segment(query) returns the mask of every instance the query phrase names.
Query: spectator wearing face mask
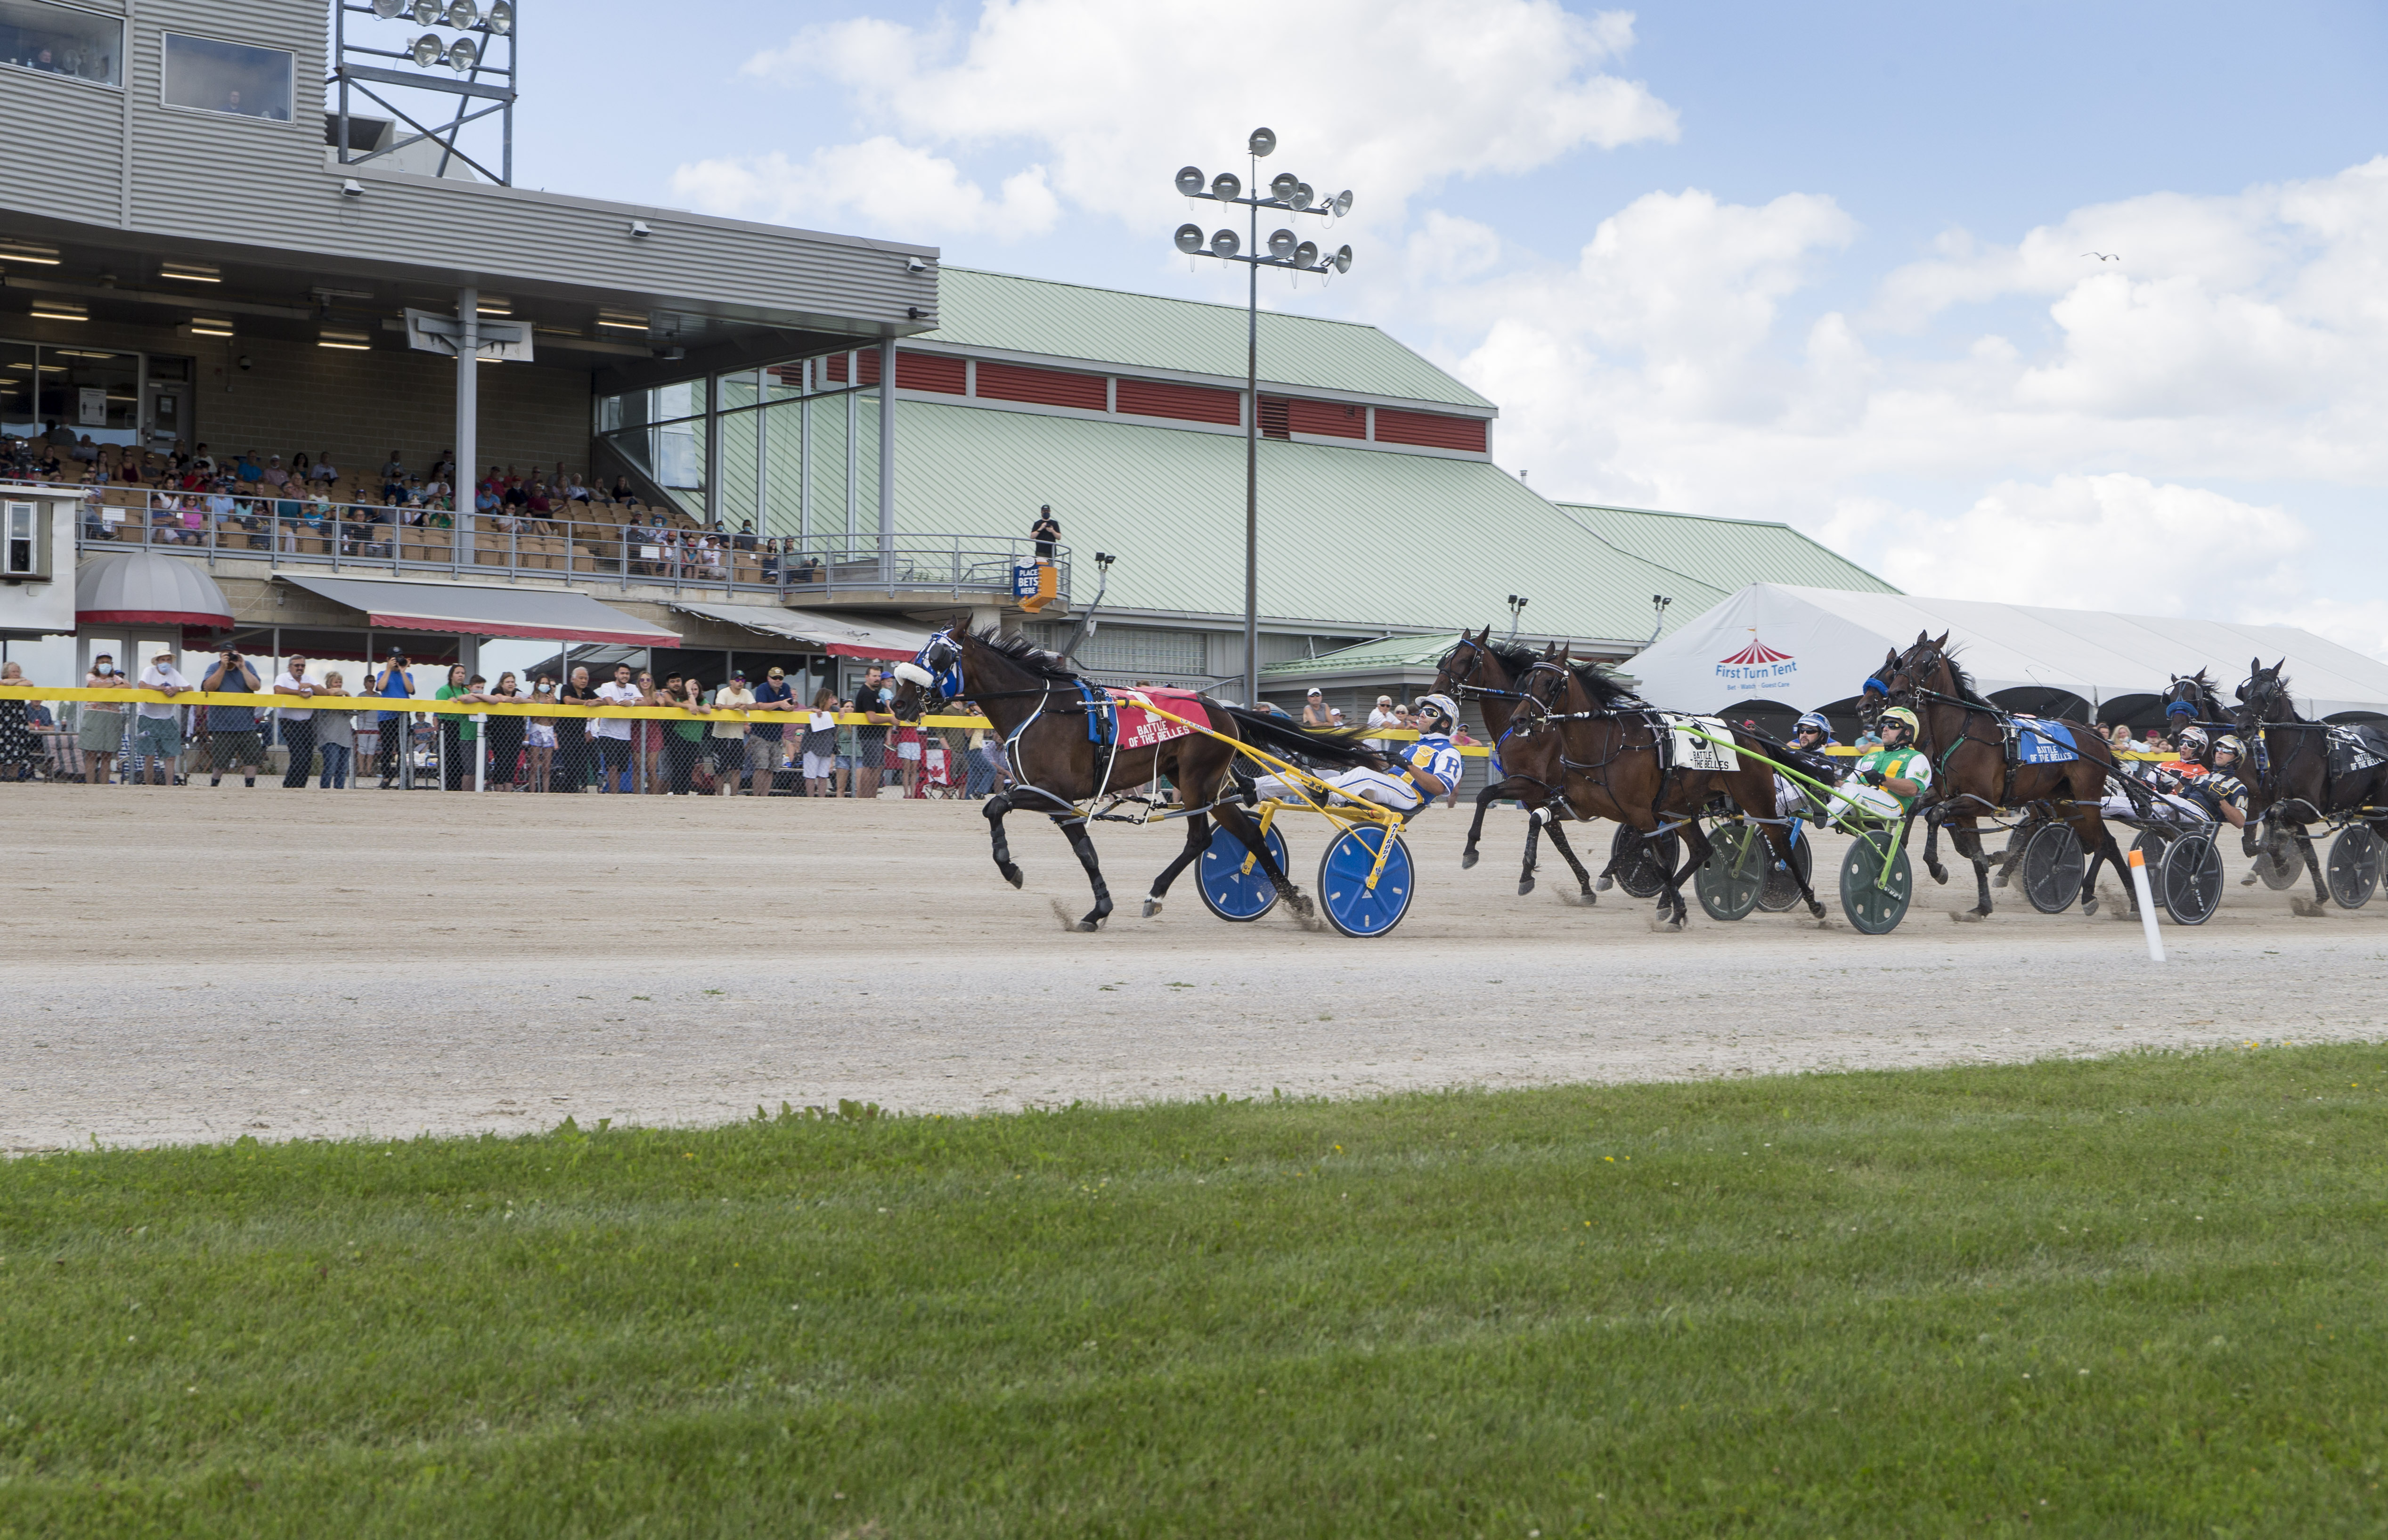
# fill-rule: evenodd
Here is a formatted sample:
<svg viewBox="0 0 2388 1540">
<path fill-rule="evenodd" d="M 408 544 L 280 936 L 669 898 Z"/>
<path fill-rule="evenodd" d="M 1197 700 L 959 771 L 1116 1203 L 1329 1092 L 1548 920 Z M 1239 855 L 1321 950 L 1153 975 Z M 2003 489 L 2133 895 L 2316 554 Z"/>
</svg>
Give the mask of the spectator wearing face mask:
<svg viewBox="0 0 2388 1540">
<path fill-rule="evenodd" d="M 88 701 L 81 703 L 76 739 L 83 782 L 89 784 L 107 784 L 112 779 L 116 759 L 126 735 L 122 706 L 115 701 Z M 115 669 L 112 655 L 103 653 L 95 655 L 83 687 L 93 690 L 122 689 L 128 683 Z"/>
<path fill-rule="evenodd" d="M 171 650 L 160 651 L 139 678 L 139 688 L 159 692 L 168 698 L 162 703 L 143 702 L 136 706 L 133 740 L 126 751 L 143 757 L 153 784 L 169 785 L 175 778 L 183 747 L 179 707 L 172 704 L 172 697 L 195 688 L 174 667 Z"/>
</svg>

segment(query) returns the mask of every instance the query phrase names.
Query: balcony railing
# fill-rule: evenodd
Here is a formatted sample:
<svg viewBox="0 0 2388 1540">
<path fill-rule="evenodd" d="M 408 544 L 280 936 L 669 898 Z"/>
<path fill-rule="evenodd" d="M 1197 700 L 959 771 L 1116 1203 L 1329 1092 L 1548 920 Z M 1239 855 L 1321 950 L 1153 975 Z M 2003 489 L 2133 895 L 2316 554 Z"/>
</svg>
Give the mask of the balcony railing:
<svg viewBox="0 0 2388 1540">
<path fill-rule="evenodd" d="M 484 578 L 527 574 L 576 582 L 669 589 L 678 593 L 770 593 L 792 605 L 870 597 L 967 599 L 1013 595 L 1016 571 L 1038 562 L 1032 541 L 975 534 L 905 534 L 883 546 L 875 535 L 770 537 L 715 533 L 711 551 L 701 544 L 705 532 L 636 522 L 476 514 L 459 529 L 427 522 L 450 515 L 365 504 L 328 504 L 260 496 L 209 497 L 126 488 L 86 503 L 80 515 L 77 548 L 95 554 L 140 545 L 208 560 L 339 571 Z M 1067 547 L 1055 547 L 1058 598 L 1068 604 L 1071 565 Z"/>
</svg>

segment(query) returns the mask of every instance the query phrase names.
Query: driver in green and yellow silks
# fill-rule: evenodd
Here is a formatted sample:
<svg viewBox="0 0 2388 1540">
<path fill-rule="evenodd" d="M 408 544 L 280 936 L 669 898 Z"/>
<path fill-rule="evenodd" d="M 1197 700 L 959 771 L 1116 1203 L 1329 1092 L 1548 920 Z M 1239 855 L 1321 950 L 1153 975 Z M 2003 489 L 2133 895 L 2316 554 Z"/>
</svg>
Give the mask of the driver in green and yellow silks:
<svg viewBox="0 0 2388 1540">
<path fill-rule="evenodd" d="M 1931 784 L 1930 760 L 1914 745 L 1920 726 L 1912 710 L 1900 706 L 1885 710 L 1875 726 L 1881 744 L 1860 757 L 1835 796 L 1850 809 L 1883 820 L 1903 819 Z"/>
</svg>

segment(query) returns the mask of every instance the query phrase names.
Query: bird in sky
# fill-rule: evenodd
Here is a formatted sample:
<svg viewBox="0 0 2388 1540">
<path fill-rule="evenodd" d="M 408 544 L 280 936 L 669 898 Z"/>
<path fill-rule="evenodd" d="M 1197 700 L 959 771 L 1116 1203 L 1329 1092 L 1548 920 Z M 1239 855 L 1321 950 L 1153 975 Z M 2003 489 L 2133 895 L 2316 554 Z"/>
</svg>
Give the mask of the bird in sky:
<svg viewBox="0 0 2388 1540">
<path fill-rule="evenodd" d="M 2095 258 L 2102 261 L 2117 261 L 2121 260 L 2119 254 L 2090 251 L 2080 255 Z"/>
</svg>

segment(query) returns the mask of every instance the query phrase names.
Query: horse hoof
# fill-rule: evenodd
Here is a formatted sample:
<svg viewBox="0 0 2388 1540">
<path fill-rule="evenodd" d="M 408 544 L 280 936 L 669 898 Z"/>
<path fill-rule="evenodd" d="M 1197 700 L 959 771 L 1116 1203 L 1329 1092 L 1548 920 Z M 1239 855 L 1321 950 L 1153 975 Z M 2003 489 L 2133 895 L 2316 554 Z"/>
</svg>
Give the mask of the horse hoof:
<svg viewBox="0 0 2388 1540">
<path fill-rule="evenodd" d="M 1087 917 L 1078 921 L 1076 928 L 1083 933 L 1093 933 L 1100 930 L 1102 922 L 1097 918 Z"/>
<path fill-rule="evenodd" d="M 1023 887 L 1023 875 L 1022 871 L 1015 863 L 999 863 L 999 871 L 1008 883 L 1016 889 Z"/>
<path fill-rule="evenodd" d="M 1610 891 L 1614 885 L 1613 878 L 1604 876 L 1595 883 L 1595 890 L 1599 892 Z"/>
<path fill-rule="evenodd" d="M 1521 878 L 1518 887 L 1518 894 L 1522 897 L 1531 894 L 1536 888 L 1536 880 L 1531 873 Z"/>
<path fill-rule="evenodd" d="M 1927 870 L 1937 884 L 1945 885 L 1949 879 L 1948 870 L 1943 865 L 1937 863 L 1929 863 Z"/>
<path fill-rule="evenodd" d="M 1462 860 L 1462 866 L 1463 870 L 1472 869 L 1478 862 L 1480 858 L 1478 849 L 1471 847 L 1464 851 Z"/>
<path fill-rule="evenodd" d="M 2315 918 L 2325 917 L 2330 912 L 2324 904 L 2308 899 L 2301 896 L 2293 896 L 2291 900 L 2292 912 L 2298 917 Z"/>
<path fill-rule="evenodd" d="M 1154 918 L 1162 912 L 1162 901 L 1150 897 L 1144 901 L 1142 909 L 1142 917 L 1148 919 Z"/>
<path fill-rule="evenodd" d="M 1287 895 L 1285 900 L 1293 912 L 1300 918 L 1306 920 L 1313 915 L 1315 907 L 1311 899 L 1305 895 L 1297 892 Z"/>
<path fill-rule="evenodd" d="M 1811 917 L 1820 922 L 1825 922 L 1827 914 L 1826 907 L 1820 901 L 1811 901 L 1809 906 Z"/>
<path fill-rule="evenodd" d="M 2009 884 L 2009 874 L 2002 871 L 1991 880 L 1991 887 L 2004 889 Z"/>
<path fill-rule="evenodd" d="M 2100 900 L 2093 895 L 2082 900 L 2082 910 L 2085 916 L 2094 916 L 2098 911 L 2100 905 Z"/>
<path fill-rule="evenodd" d="M 1987 917 L 1979 910 L 1962 910 L 1949 911 L 1952 922 L 1961 923 L 1979 923 Z"/>
</svg>

